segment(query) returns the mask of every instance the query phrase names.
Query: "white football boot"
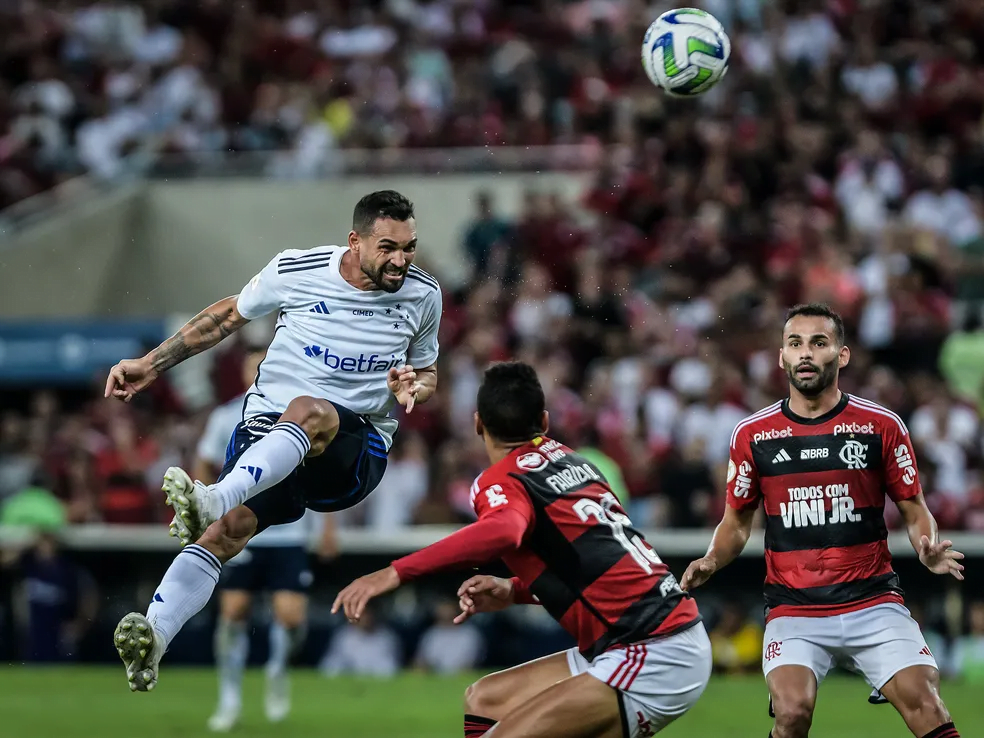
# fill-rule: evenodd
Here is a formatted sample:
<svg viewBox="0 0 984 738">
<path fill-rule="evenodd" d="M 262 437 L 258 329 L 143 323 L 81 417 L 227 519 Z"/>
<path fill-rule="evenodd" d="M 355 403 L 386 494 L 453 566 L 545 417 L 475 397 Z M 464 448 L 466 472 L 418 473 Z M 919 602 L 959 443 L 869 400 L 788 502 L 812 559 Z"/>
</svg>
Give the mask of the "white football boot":
<svg viewBox="0 0 984 738">
<path fill-rule="evenodd" d="M 182 546 L 186 546 L 198 540 L 214 520 L 209 513 L 209 487 L 198 481 L 192 482 L 188 474 L 178 467 L 169 467 L 165 473 L 162 489 L 166 495 L 166 502 L 176 513 L 170 525 L 170 536 L 179 538 Z"/>
<path fill-rule="evenodd" d="M 291 707 L 289 678 L 286 669 L 276 673 L 268 671 L 266 678 L 265 714 L 268 721 L 275 723 L 283 721 L 288 715 Z"/>
<path fill-rule="evenodd" d="M 152 691 L 157 684 L 160 661 L 165 649 L 163 641 L 154 631 L 148 619 L 141 613 L 134 612 L 124 616 L 114 632 L 114 643 L 125 666 L 130 691 Z"/>
<path fill-rule="evenodd" d="M 209 719 L 207 724 L 209 729 L 213 732 L 218 732 L 223 733 L 231 731 L 238 723 L 241 710 L 241 704 L 225 701 L 221 701 L 215 713 Z"/>
</svg>

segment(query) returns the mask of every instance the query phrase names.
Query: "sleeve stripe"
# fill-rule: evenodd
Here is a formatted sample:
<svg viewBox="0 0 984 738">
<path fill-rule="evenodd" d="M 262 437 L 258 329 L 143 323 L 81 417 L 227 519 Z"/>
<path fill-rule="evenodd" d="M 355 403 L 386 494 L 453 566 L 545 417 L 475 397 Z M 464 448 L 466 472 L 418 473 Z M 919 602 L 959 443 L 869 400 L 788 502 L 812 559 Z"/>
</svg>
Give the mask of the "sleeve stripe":
<svg viewBox="0 0 984 738">
<path fill-rule="evenodd" d="M 435 291 L 439 291 L 439 285 L 435 282 L 430 281 L 422 277 L 411 271 L 407 275 L 407 279 L 413 279 L 422 283 L 428 286 Z"/>
<path fill-rule="evenodd" d="M 306 262 L 330 257 L 335 252 L 333 251 L 324 252 L 306 253 L 302 255 L 294 257 L 281 257 L 278 262 L 278 265 L 283 266 L 291 266 L 300 264 Z"/>
<path fill-rule="evenodd" d="M 278 274 L 282 275 L 287 273 L 311 270 L 326 267 L 330 265 L 330 261 L 327 260 L 323 262 L 311 263 L 301 266 L 286 265 L 293 268 L 278 268 Z"/>
<path fill-rule="evenodd" d="M 890 418 L 896 422 L 903 436 L 908 435 L 908 431 L 906 426 L 900 416 L 884 407 L 873 402 L 851 395 L 849 403 L 854 405 L 860 409 L 884 416 Z"/>
<path fill-rule="evenodd" d="M 413 273 L 421 277 L 428 279 L 433 282 L 435 286 L 439 286 L 438 281 L 435 277 L 422 269 L 412 264 L 411 264 L 408 271 Z"/>
<path fill-rule="evenodd" d="M 753 422 L 763 419 L 780 411 L 782 402 L 781 400 L 745 418 L 737 424 L 731 436 L 730 447 L 734 448 L 738 434 L 744 427 Z"/>
</svg>

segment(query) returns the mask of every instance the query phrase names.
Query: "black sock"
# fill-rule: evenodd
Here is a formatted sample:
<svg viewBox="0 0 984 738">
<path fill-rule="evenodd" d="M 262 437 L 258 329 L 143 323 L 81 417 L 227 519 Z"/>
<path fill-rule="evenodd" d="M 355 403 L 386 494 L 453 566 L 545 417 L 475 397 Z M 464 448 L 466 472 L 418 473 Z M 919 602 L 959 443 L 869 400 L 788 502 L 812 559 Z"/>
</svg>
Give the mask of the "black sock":
<svg viewBox="0 0 984 738">
<path fill-rule="evenodd" d="M 960 738 L 960 734 L 956 729 L 953 722 L 949 722 L 940 726 L 924 736 L 923 738 Z"/>
<path fill-rule="evenodd" d="M 465 738 L 480 738 L 498 722 L 489 718 L 468 714 L 464 714 L 464 734 Z"/>
</svg>

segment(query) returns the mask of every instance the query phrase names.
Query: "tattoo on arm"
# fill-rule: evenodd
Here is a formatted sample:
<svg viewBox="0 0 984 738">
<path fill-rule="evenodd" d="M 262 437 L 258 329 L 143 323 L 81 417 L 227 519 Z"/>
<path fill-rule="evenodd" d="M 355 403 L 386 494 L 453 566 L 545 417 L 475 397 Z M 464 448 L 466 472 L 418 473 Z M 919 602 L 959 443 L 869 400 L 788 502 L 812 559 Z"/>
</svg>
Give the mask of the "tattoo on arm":
<svg viewBox="0 0 984 738">
<path fill-rule="evenodd" d="M 152 352 L 149 358 L 155 371 L 160 373 L 205 350 L 212 347 L 247 323 L 248 321 L 237 312 L 235 298 L 228 298 L 211 306 L 194 318 Z"/>
</svg>

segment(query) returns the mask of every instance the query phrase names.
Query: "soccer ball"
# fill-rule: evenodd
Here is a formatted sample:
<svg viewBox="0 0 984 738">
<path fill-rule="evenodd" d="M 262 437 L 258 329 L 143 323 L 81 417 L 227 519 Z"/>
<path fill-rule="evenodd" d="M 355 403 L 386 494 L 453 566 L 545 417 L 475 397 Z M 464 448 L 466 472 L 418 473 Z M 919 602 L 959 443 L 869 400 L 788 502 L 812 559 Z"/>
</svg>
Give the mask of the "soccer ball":
<svg viewBox="0 0 984 738">
<path fill-rule="evenodd" d="M 710 14 L 702 10 L 691 8 L 679 8 L 662 13 L 650 26 L 646 33 L 642 47 L 642 63 L 651 82 L 673 97 L 690 97 L 704 93 L 722 79 L 727 71 L 731 48 L 730 40 L 720 22 Z"/>
</svg>

